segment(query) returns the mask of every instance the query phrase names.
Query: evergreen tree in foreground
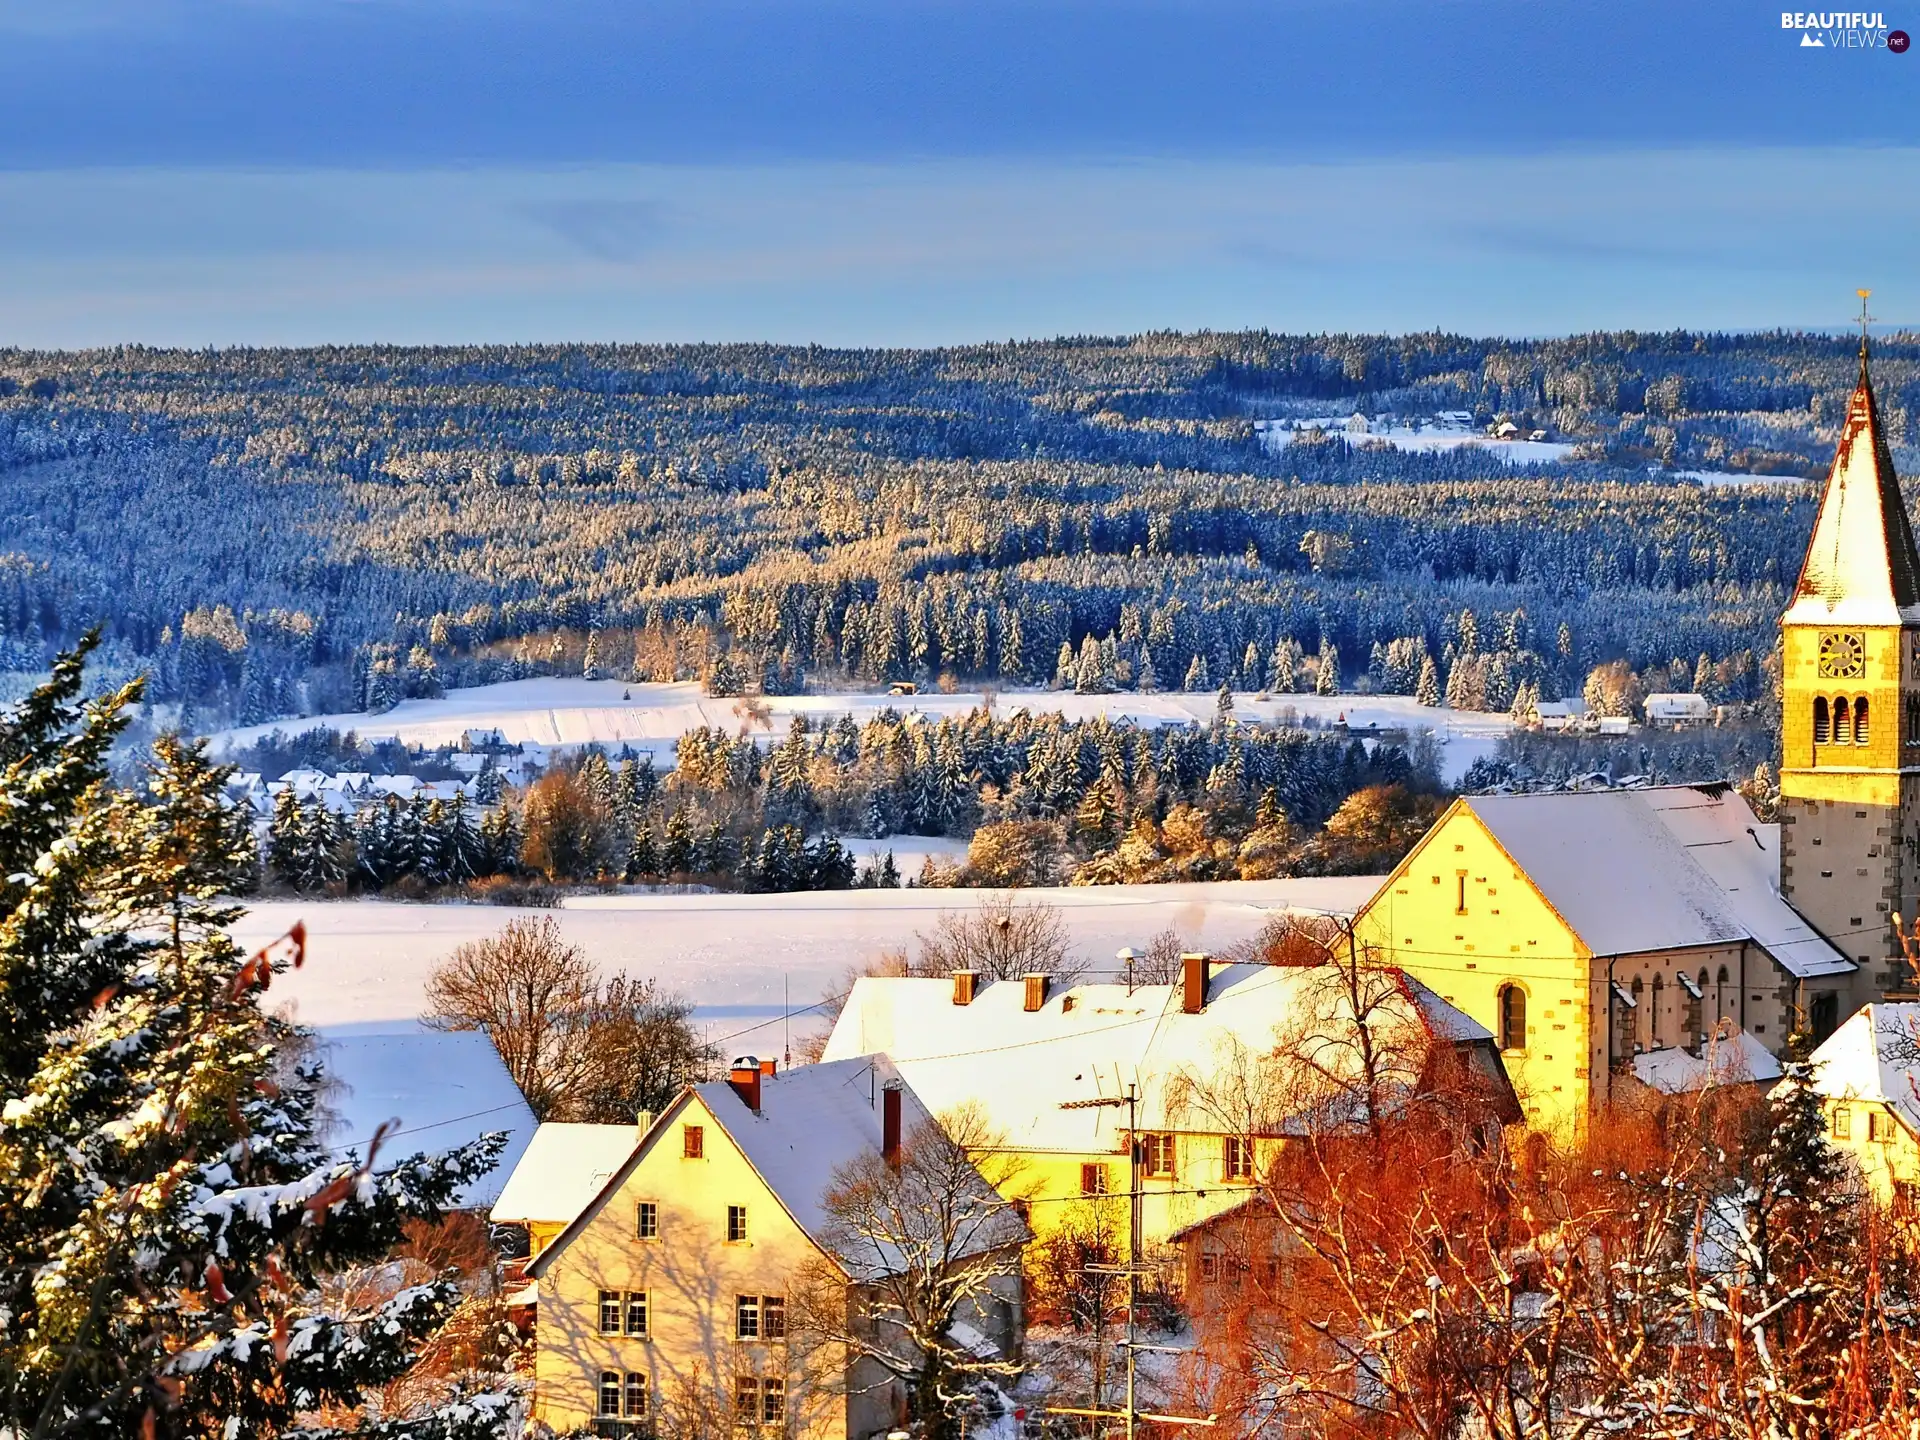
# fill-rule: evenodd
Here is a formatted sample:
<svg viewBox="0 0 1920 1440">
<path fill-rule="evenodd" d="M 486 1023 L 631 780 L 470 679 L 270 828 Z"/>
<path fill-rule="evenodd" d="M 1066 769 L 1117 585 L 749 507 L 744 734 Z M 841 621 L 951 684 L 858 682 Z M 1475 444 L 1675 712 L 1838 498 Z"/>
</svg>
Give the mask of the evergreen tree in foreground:
<svg viewBox="0 0 1920 1440">
<path fill-rule="evenodd" d="M 399 1377 L 457 1300 L 452 1285 L 417 1286 L 364 1313 L 327 1313 L 315 1299 L 321 1277 L 387 1257 L 409 1220 L 435 1220 L 499 1152 L 497 1138 L 371 1172 L 357 1158 L 331 1158 L 313 1131 L 319 1070 L 298 1060 L 302 1032 L 262 1012 L 258 998 L 277 966 L 265 956 L 242 957 L 225 931 L 241 912 L 218 899 L 243 883 L 256 863 L 246 816 L 223 799 L 224 770 L 208 764 L 202 746 L 161 739 L 141 795 L 110 787 L 104 762 L 140 685 L 82 704 L 83 662 L 91 636 L 23 703 L 0 717 L 0 1318 L 0 1434 L 50 1436 L 272 1436 L 289 1431 L 303 1411 L 357 1404 L 365 1388 Z M 437 1414 L 381 1422 L 379 1433 L 453 1438 L 501 1433 L 508 1397 L 472 1396 Z"/>
</svg>

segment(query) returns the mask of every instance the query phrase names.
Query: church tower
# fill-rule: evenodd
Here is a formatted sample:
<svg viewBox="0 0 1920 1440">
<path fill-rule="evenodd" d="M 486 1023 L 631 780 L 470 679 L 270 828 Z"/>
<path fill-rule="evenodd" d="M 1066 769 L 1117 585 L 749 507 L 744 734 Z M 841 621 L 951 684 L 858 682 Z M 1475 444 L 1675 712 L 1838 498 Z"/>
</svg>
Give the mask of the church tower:
<svg viewBox="0 0 1920 1440">
<path fill-rule="evenodd" d="M 1895 912 L 1911 924 L 1920 904 L 1920 562 L 1870 382 L 1863 333 L 1860 372 L 1821 499 L 1805 564 L 1782 624 L 1781 886 L 1784 898 L 1840 951 L 1860 964 L 1852 997 L 1856 1006 L 1912 986 L 1891 923 Z M 1808 1015 L 1816 1036 L 1830 1031 L 1842 1016 Z"/>
</svg>

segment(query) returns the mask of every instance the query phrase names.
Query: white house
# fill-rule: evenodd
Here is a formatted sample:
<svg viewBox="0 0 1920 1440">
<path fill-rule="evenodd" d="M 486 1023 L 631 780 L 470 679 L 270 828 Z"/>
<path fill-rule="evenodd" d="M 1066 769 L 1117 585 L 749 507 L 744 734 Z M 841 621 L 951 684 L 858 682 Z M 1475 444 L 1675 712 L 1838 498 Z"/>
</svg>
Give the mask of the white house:
<svg viewBox="0 0 1920 1440">
<path fill-rule="evenodd" d="M 1588 706 L 1583 699 L 1574 698 L 1552 701 L 1544 701 L 1536 704 L 1535 711 L 1542 729 L 1550 733 L 1579 728 L 1585 724 L 1589 717 Z"/>
<path fill-rule="evenodd" d="M 1696 693 L 1662 693 L 1648 694 L 1644 704 L 1644 711 L 1649 727 L 1677 729 L 1710 724 L 1713 718 L 1713 707 L 1705 697 Z"/>
</svg>

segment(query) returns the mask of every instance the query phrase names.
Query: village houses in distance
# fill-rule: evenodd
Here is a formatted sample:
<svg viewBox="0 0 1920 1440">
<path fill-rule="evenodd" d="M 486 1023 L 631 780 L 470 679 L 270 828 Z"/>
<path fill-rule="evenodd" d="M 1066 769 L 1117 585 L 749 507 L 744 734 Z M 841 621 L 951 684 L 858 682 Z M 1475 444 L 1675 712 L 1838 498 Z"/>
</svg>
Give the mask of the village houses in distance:
<svg viewBox="0 0 1920 1440">
<path fill-rule="evenodd" d="M 1297 1125 L 1365 1088 L 1368 1105 L 1393 1105 L 1445 1071 L 1485 1097 L 1495 1145 L 1578 1131 L 1609 1107 L 1632 1099 L 1778 1081 L 1789 1036 L 1809 1033 L 1829 1134 L 1883 1200 L 1905 1199 L 1920 1176 L 1920 1106 L 1910 1075 L 1920 1009 L 1898 931 L 1920 912 L 1920 564 L 1862 350 L 1861 367 L 1783 631 L 1779 821 L 1764 824 L 1730 785 L 1459 797 L 1352 914 L 1322 919 L 1318 952 L 1265 966 L 1187 955 L 1171 984 L 1090 983 L 1067 975 L 866 976 L 854 983 L 817 1063 L 784 1067 L 750 1054 L 633 1125 L 541 1124 L 491 1208 L 495 1223 L 525 1227 L 528 1255 L 509 1300 L 534 1337 L 536 1417 L 561 1434 L 648 1435 L 662 1407 L 704 1395 L 723 1433 L 860 1440 L 893 1433 L 911 1413 L 910 1364 L 888 1362 L 920 1343 L 902 1277 L 970 1273 L 945 1333 L 988 1379 L 1026 1343 L 1021 1249 L 1088 1208 L 1110 1217 L 1138 1262 L 1164 1260 L 1176 1291 L 1226 1283 L 1220 1254 Z M 937 1256 L 848 1212 L 848 1179 L 897 1177 L 942 1136 L 967 1164 L 945 1180 L 952 1215 Z M 1403 1064 L 1369 1072 L 1340 1039 L 1358 1027 Z M 817 1320 L 823 1305 L 846 1318 L 823 1342 Z"/>
</svg>

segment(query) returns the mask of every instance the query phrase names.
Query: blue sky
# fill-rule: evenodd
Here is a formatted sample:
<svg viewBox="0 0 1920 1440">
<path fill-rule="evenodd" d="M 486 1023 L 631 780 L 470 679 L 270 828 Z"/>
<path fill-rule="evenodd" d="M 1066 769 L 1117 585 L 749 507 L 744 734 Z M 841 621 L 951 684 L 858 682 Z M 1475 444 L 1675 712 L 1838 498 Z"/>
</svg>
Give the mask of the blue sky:
<svg viewBox="0 0 1920 1440">
<path fill-rule="evenodd" d="M 1448 329 L 1537 334 L 1604 326 L 1838 324 L 1862 284 L 1889 321 L 1920 320 L 1920 53 L 1801 48 L 1774 8 L 1723 4 L 1451 3 L 990 0 L 595 0 L 0 0 L 0 344 L 744 338 L 897 344 L 1151 328 Z M 1920 32 L 1920 0 L 1886 19 Z"/>
</svg>

